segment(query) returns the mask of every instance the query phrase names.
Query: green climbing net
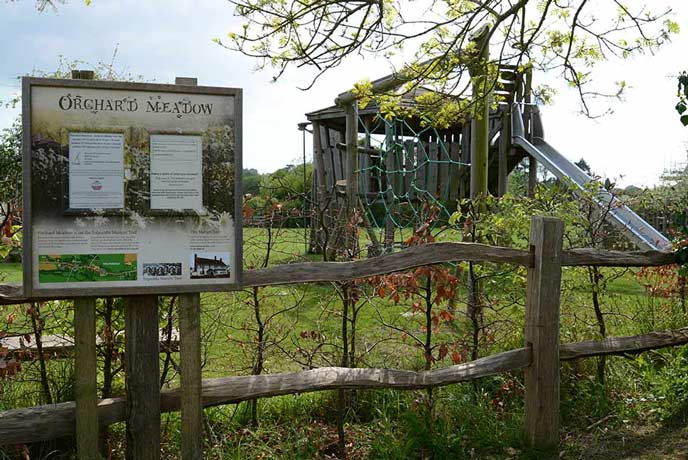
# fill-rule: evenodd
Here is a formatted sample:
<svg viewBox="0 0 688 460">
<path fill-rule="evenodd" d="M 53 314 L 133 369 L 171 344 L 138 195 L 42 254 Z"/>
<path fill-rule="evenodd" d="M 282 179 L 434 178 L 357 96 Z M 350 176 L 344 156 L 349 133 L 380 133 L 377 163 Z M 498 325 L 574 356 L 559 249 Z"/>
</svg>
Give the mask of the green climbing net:
<svg viewBox="0 0 688 460">
<path fill-rule="evenodd" d="M 431 127 L 415 128 L 404 118 L 387 119 L 381 116 L 374 117 L 374 124 L 366 123 L 359 115 L 359 126 L 363 127 L 364 136 L 359 141 L 359 150 L 366 153 L 359 157 L 359 191 L 364 209 L 371 226 L 381 233 L 386 229 L 387 241 L 391 232 L 395 241 L 401 243 L 405 234 L 425 222 L 430 214 L 434 214 L 433 226 L 445 226 L 456 209 L 461 192 L 463 178 L 468 176 L 470 166 L 465 159 L 466 143 L 459 132 L 450 133 Z"/>
</svg>

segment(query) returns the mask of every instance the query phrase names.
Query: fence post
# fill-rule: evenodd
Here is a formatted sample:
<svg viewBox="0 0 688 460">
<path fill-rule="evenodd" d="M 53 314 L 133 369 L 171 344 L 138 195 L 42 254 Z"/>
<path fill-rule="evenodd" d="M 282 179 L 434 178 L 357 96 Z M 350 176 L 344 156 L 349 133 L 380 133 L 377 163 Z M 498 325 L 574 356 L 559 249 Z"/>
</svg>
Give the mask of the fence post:
<svg viewBox="0 0 688 460">
<path fill-rule="evenodd" d="M 561 268 L 563 233 L 563 223 L 560 219 L 536 216 L 531 218 L 530 237 L 530 244 L 533 255 L 533 265 L 528 268 L 526 302 L 525 336 L 526 346 L 531 349 L 531 364 L 525 371 L 525 430 L 528 442 L 535 448 L 548 451 L 555 459 L 559 441 L 559 404 L 560 392 L 559 329 Z"/>
<path fill-rule="evenodd" d="M 77 460 L 90 460 L 98 458 L 98 448 L 99 430 L 97 410 L 96 355 L 96 328 L 95 317 L 96 299 L 91 297 L 74 299 L 75 358 L 75 377 L 74 388 L 76 404 L 76 426 Z"/>
<path fill-rule="evenodd" d="M 92 297 L 74 298 L 75 367 L 74 371 L 75 375 L 74 387 L 76 407 L 76 423 L 77 460 L 88 460 L 98 458 L 99 428 L 97 410 L 97 374 L 96 339 L 95 335 L 96 325 L 95 317 L 96 299 Z M 91 70 L 72 70 L 72 79 L 93 80 L 95 73 Z"/>
<path fill-rule="evenodd" d="M 202 399 L 201 370 L 200 297 L 199 292 L 189 294 L 180 294 L 179 301 L 180 349 L 181 377 L 181 410 L 182 432 L 182 460 L 202 460 Z"/>
<path fill-rule="evenodd" d="M 202 409 L 201 354 L 200 314 L 200 293 L 180 294 L 179 299 L 180 358 L 181 370 L 180 374 L 181 396 L 182 442 L 182 460 L 202 460 Z M 197 86 L 197 78 L 176 77 L 175 85 Z"/>
<path fill-rule="evenodd" d="M 125 298 L 125 366 L 126 400 L 126 460 L 160 460 L 160 384 L 158 298 L 154 295 L 138 295 Z"/>
</svg>

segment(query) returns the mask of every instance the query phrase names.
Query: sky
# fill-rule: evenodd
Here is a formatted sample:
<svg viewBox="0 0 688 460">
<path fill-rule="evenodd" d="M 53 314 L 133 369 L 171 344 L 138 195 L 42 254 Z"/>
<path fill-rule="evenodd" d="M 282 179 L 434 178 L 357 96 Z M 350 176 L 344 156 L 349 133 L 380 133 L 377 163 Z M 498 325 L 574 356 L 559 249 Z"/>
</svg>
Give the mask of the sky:
<svg viewBox="0 0 688 460">
<path fill-rule="evenodd" d="M 78 59 L 85 62 L 82 68 L 89 68 L 88 63 L 110 62 L 116 49 L 115 68 L 160 83 L 173 83 L 176 76 L 197 77 L 201 85 L 239 87 L 244 89 L 244 166 L 266 172 L 300 162 L 303 153 L 302 134 L 296 126 L 305 120 L 305 113 L 332 105 L 337 94 L 348 89 L 357 81 L 367 78 L 374 79 L 389 73 L 391 69 L 385 59 L 355 57 L 339 68 L 329 72 L 307 93 L 297 88 L 310 82 L 311 72 L 296 69 L 274 83 L 271 70 L 255 71 L 256 61 L 212 43 L 214 37 L 223 38 L 240 24 L 227 0 L 94 0 L 90 6 L 79 0 L 73 0 L 41 13 L 36 10 L 34 1 L 0 1 L 0 102 L 20 93 L 19 77 L 33 71 L 55 71 L 61 55 L 68 60 Z M 626 80 L 631 87 L 624 102 L 613 105 L 614 113 L 598 120 L 591 120 L 579 114 L 579 101 L 574 91 L 563 88 L 556 96 L 552 105 L 541 108 L 546 140 L 571 160 L 585 159 L 595 173 L 617 180 L 619 185 L 653 186 L 665 168 L 685 162 L 688 145 L 688 129 L 682 126 L 673 108 L 676 103 L 676 73 L 688 67 L 688 1 L 676 1 L 672 3 L 683 32 L 654 56 L 644 56 L 621 62 L 607 62 L 598 70 L 599 76 Z M 0 109 L 0 129 L 9 125 L 19 115 L 19 109 L 4 108 Z M 535 81 L 557 84 L 556 77 L 535 74 Z M 312 157 L 311 137 L 306 135 L 306 156 Z"/>
</svg>

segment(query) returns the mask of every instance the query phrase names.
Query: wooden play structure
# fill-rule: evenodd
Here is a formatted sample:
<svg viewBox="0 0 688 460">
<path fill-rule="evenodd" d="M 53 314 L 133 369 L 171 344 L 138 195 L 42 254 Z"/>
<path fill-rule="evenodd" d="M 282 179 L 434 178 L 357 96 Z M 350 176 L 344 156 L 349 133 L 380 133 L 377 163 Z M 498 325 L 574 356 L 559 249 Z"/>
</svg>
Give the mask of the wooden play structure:
<svg viewBox="0 0 688 460">
<path fill-rule="evenodd" d="M 374 104 L 358 109 L 354 91 L 340 94 L 336 105 L 305 114 L 313 132 L 313 213 L 311 237 L 311 252 L 348 250 L 340 229 L 346 227 L 344 208 L 362 208 L 363 222 L 373 244 L 372 256 L 393 250 L 395 229 L 415 226 L 420 222 L 412 218 L 425 203 L 438 204 L 446 219 L 457 208 L 458 200 L 486 194 L 501 196 L 508 191 L 508 176 L 524 159 L 528 158 L 528 194 L 532 196 L 537 179 L 537 164 L 541 163 L 553 176 L 570 182 L 582 192 L 593 179 L 546 142 L 539 110 L 533 99 L 531 70 L 520 71 L 517 66 L 501 65 L 489 99 L 500 101 L 485 110 L 487 121 L 469 117 L 443 129 L 430 128 L 417 117 L 397 117 L 389 121 L 380 112 L 380 107 Z M 601 188 L 594 199 L 607 215 L 608 220 L 641 249 L 667 250 L 671 242 L 607 191 Z M 390 92 L 403 84 L 403 75 L 394 74 L 372 82 L 373 91 Z M 401 107 L 412 108 L 423 88 L 401 95 Z M 384 228 L 383 242 L 374 236 L 376 228 Z"/>
</svg>

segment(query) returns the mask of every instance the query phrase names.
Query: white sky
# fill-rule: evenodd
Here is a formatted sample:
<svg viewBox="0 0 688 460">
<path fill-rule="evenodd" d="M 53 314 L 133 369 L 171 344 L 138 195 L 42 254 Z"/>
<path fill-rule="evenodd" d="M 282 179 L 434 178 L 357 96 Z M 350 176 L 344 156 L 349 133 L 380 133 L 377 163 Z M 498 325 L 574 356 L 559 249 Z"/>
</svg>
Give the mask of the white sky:
<svg viewBox="0 0 688 460">
<path fill-rule="evenodd" d="M 114 66 L 162 83 L 173 82 L 176 76 L 197 76 L 201 85 L 244 87 L 244 166 L 268 172 L 290 163 L 299 163 L 302 153 L 302 140 L 296 124 L 305 120 L 304 113 L 331 105 L 336 95 L 363 78 L 374 79 L 389 73 L 390 69 L 384 59 L 358 58 L 327 74 L 308 92 L 298 91 L 297 86 L 307 84 L 310 74 L 294 70 L 276 83 L 271 82 L 271 71 L 253 72 L 256 62 L 237 53 L 226 50 L 211 42 L 214 37 L 223 37 L 239 23 L 232 13 L 232 6 L 224 0 L 94 0 L 92 6 L 86 7 L 83 1 L 73 0 L 54 11 L 38 12 L 33 1 L 0 2 L 0 102 L 21 91 L 17 77 L 36 69 L 50 71 L 56 68 L 60 55 L 89 62 L 110 61 L 115 46 L 120 47 Z M 683 32 L 655 56 L 645 56 L 628 61 L 608 63 L 598 70 L 601 76 L 627 81 L 632 87 L 624 104 L 616 103 L 614 114 L 595 121 L 578 115 L 579 103 L 575 93 L 565 89 L 557 95 L 553 105 L 542 108 L 547 141 L 573 161 L 584 157 L 595 172 L 619 180 L 620 185 L 653 185 L 664 168 L 686 160 L 688 128 L 682 127 L 673 108 L 676 102 L 675 73 L 688 67 L 688 0 L 671 3 Z M 19 111 L 0 107 L 0 128 L 8 126 Z M 307 154 L 310 159 L 311 138 L 307 136 Z M 536 82 L 546 77 L 535 75 Z"/>
</svg>

